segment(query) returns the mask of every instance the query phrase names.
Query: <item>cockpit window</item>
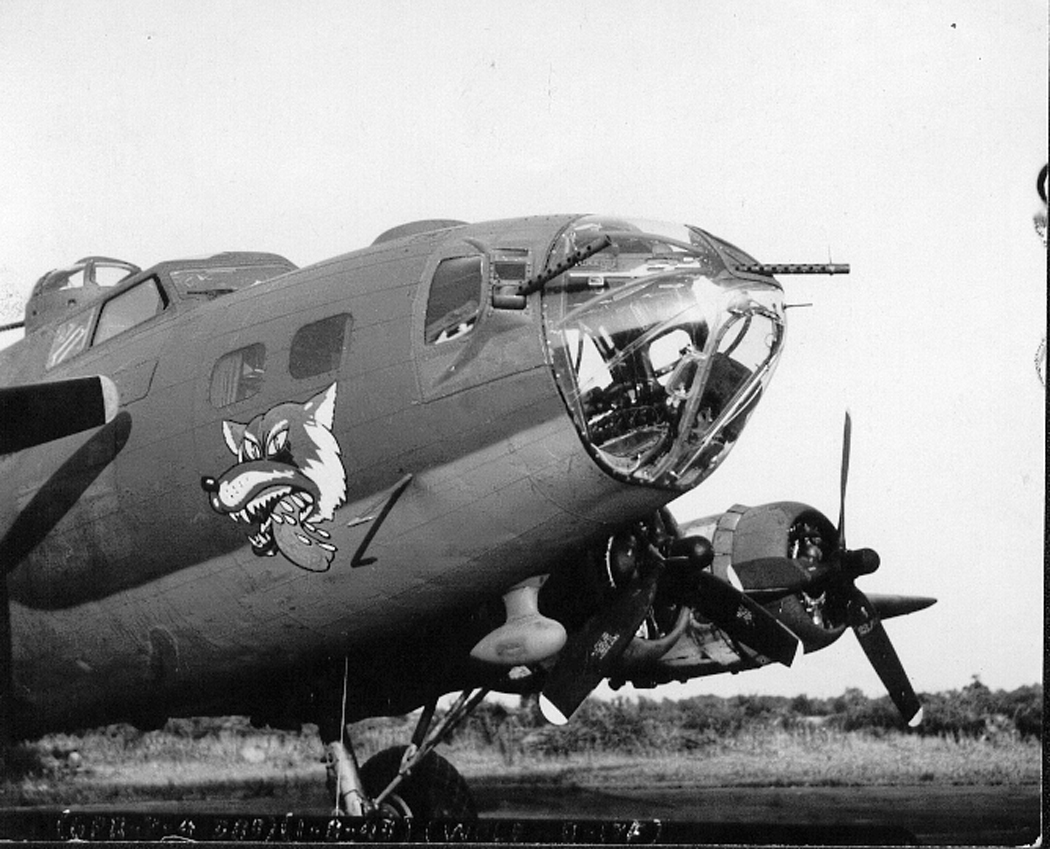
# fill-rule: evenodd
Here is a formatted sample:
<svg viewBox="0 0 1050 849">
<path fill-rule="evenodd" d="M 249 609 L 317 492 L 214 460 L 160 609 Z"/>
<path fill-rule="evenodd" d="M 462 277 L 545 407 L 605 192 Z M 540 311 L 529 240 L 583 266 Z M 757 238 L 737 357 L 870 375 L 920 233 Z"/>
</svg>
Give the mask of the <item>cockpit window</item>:
<svg viewBox="0 0 1050 849">
<path fill-rule="evenodd" d="M 55 333 L 45 368 L 50 369 L 79 353 L 85 348 L 95 314 L 95 308 L 82 312 L 57 327 Z"/>
<path fill-rule="evenodd" d="M 129 277 L 132 272 L 126 267 L 122 265 L 111 265 L 99 262 L 94 264 L 93 269 L 95 284 L 102 287 L 113 287 Z"/>
<path fill-rule="evenodd" d="M 140 271 L 139 267 L 123 261 L 101 257 L 89 257 L 79 261 L 69 268 L 52 270 L 41 277 L 34 286 L 31 298 L 71 289 L 80 289 L 86 286 L 112 287 L 126 279 L 131 275 Z"/>
<path fill-rule="evenodd" d="M 163 310 L 166 305 L 164 296 L 157 282 L 153 277 L 109 299 L 102 307 L 92 344 L 97 345 L 146 321 Z"/>
<path fill-rule="evenodd" d="M 84 287 L 85 275 L 85 266 L 78 266 L 72 269 L 51 272 L 43 277 L 37 286 L 37 293 L 45 293 L 67 289 L 75 289 Z"/>
<path fill-rule="evenodd" d="M 782 293 L 777 283 L 738 278 L 702 230 L 660 223 L 588 217 L 578 220 L 561 235 L 547 264 L 553 265 L 594 239 L 608 234 L 613 243 L 549 282 L 543 292 L 544 322 L 548 348 L 558 384 L 586 445 L 599 463 L 615 477 L 680 490 L 689 489 L 713 471 L 737 439 L 775 366 L 783 336 Z"/>
<path fill-rule="evenodd" d="M 477 255 L 444 259 L 440 262 L 433 275 L 426 314 L 424 337 L 427 344 L 441 344 L 465 335 L 473 329 L 478 317 L 482 283 L 482 257 Z"/>
<path fill-rule="evenodd" d="M 229 265 L 183 269 L 173 269 L 169 273 L 179 290 L 191 295 L 220 295 L 240 290 L 289 272 L 295 268 L 290 264 L 284 265 L 276 264 L 250 264 L 241 266 Z"/>
</svg>

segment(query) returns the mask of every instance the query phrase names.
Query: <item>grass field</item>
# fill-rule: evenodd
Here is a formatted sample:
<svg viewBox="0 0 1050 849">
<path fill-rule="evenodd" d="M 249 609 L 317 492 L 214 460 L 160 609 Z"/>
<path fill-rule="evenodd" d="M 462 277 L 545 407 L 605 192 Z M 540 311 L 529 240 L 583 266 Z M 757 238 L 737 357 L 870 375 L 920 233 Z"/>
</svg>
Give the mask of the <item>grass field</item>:
<svg viewBox="0 0 1050 849">
<path fill-rule="evenodd" d="M 505 740 L 483 743 L 474 735 L 464 735 L 439 749 L 469 780 L 497 776 L 528 782 L 627 788 L 646 785 L 714 787 L 859 786 L 911 784 L 950 785 L 1031 785 L 1040 782 L 1041 748 L 1039 740 L 1011 737 L 992 740 L 805 727 L 790 729 L 762 726 L 717 739 L 708 737 L 688 751 L 661 752 L 654 748 L 641 752 L 594 750 L 555 755 L 535 751 L 527 735 L 510 745 Z M 0 786 L 0 806 L 108 803 L 138 800 L 171 800 L 228 795 L 233 799 L 270 795 L 290 786 L 313 785 L 323 794 L 322 745 L 310 726 L 300 733 L 251 729 L 242 719 L 204 730 L 184 727 L 142 734 L 122 725 L 77 736 L 53 735 L 21 748 L 8 766 L 8 776 Z M 352 730 L 361 761 L 387 746 L 405 743 L 412 725 L 407 718 L 361 722 Z"/>
<path fill-rule="evenodd" d="M 527 759 L 509 766 L 489 752 L 454 750 L 448 756 L 465 775 L 519 774 L 524 777 L 571 776 L 576 783 L 587 786 L 591 781 L 626 786 L 657 783 L 705 786 L 821 786 L 918 784 L 922 783 L 999 785 L 1036 783 L 1040 780 L 1041 750 L 1038 741 L 993 744 L 970 739 L 959 740 L 900 735 L 873 736 L 863 732 L 827 732 L 815 734 L 765 729 L 684 754 L 618 755 L 614 753 L 595 753 L 556 758 Z"/>
</svg>

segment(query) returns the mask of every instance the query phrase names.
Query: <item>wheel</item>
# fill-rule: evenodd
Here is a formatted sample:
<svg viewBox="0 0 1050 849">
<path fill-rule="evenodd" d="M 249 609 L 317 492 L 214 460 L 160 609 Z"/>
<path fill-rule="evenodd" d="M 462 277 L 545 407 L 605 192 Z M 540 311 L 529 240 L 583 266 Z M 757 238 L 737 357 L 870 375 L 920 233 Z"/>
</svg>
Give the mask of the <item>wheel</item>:
<svg viewBox="0 0 1050 849">
<path fill-rule="evenodd" d="M 451 819 L 461 821 L 472 821 L 477 819 L 476 805 L 472 794 L 464 779 L 446 759 L 432 752 L 418 764 L 384 801 L 383 810 L 396 816 L 408 816 L 420 819 Z M 397 774 L 406 746 L 385 749 L 369 759 L 360 769 L 361 780 L 368 795 L 374 798 L 385 789 Z"/>
</svg>

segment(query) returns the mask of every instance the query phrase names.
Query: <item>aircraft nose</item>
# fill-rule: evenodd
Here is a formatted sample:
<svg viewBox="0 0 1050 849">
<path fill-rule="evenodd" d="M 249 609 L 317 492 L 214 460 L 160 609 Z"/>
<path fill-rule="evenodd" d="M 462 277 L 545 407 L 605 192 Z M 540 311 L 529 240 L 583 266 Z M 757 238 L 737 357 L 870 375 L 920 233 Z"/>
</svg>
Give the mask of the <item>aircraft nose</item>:
<svg viewBox="0 0 1050 849">
<path fill-rule="evenodd" d="M 219 485 L 216 479 L 209 477 L 201 477 L 201 484 L 202 488 L 205 492 L 212 493 L 217 493 L 219 489 Z"/>
</svg>

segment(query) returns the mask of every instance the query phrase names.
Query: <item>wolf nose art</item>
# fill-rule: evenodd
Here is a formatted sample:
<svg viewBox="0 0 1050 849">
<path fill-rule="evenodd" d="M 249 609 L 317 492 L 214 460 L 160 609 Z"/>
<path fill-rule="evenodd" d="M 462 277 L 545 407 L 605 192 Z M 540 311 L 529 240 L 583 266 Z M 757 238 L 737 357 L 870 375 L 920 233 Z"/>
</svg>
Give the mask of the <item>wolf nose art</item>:
<svg viewBox="0 0 1050 849">
<path fill-rule="evenodd" d="M 203 476 L 200 481 L 203 491 L 211 493 L 217 493 L 219 489 L 219 485 L 216 479 L 208 476 Z"/>
</svg>

